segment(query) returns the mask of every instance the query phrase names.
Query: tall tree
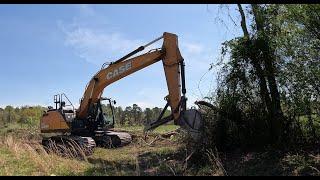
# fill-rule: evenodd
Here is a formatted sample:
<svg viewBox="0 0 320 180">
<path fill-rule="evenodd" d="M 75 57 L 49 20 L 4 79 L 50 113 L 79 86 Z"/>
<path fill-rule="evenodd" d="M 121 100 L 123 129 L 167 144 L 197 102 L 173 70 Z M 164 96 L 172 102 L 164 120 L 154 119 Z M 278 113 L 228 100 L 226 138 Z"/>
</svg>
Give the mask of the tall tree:
<svg viewBox="0 0 320 180">
<path fill-rule="evenodd" d="M 0 124 L 3 125 L 5 124 L 4 119 L 4 109 L 0 108 Z"/>
<path fill-rule="evenodd" d="M 17 115 L 15 111 L 14 107 L 10 106 L 6 106 L 4 110 L 5 122 L 8 123 L 13 123 L 17 121 Z"/>
<path fill-rule="evenodd" d="M 124 111 L 125 117 L 125 124 L 132 125 L 133 125 L 133 120 L 132 107 L 131 106 L 127 106 Z"/>
<path fill-rule="evenodd" d="M 137 104 L 133 104 L 132 107 L 133 120 L 135 124 L 141 124 L 142 122 L 142 110 Z"/>
<path fill-rule="evenodd" d="M 251 10 L 253 17 L 254 21 L 251 26 L 253 30 L 251 36 L 246 25 L 247 24 L 245 14 L 240 4 L 238 4 L 239 11 L 241 16 L 241 25 L 244 35 L 244 41 L 245 49 L 248 51 L 246 56 L 254 68 L 259 81 L 260 92 L 261 98 L 268 109 L 270 128 L 273 142 L 279 142 L 281 136 L 283 123 L 283 114 L 280 101 L 280 94 L 278 88 L 278 84 L 276 78 L 275 64 L 277 59 L 276 58 L 275 50 L 270 39 L 273 35 L 270 27 L 272 27 L 267 17 L 270 15 L 266 9 L 269 7 L 255 4 L 251 4 Z"/>
<path fill-rule="evenodd" d="M 123 110 L 121 106 L 119 106 L 115 108 L 116 120 L 118 121 L 115 121 L 121 125 L 124 125 L 125 123 L 125 115 Z"/>
<path fill-rule="evenodd" d="M 156 119 L 152 119 L 153 117 L 153 113 L 151 109 L 150 108 L 146 108 L 144 112 L 145 123 L 149 123 L 154 120 Z"/>
<path fill-rule="evenodd" d="M 152 114 L 152 119 L 156 120 L 160 114 L 161 112 L 161 108 L 157 107 L 153 107 L 155 108 L 152 108 L 152 112 L 153 116 Z"/>
</svg>

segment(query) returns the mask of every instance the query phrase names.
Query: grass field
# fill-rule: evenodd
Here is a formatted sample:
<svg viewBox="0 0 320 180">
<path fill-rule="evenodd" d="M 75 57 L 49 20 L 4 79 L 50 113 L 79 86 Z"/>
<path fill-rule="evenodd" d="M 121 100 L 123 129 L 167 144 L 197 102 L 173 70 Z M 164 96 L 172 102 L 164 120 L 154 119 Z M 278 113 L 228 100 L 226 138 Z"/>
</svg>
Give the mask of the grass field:
<svg viewBox="0 0 320 180">
<path fill-rule="evenodd" d="M 83 160 L 64 158 L 54 154 L 47 154 L 40 145 L 36 130 L 17 125 L 11 125 L 1 129 L 0 154 L 0 175 L 152 175 L 163 174 L 174 175 L 175 172 L 170 169 L 169 165 L 165 161 L 167 157 L 176 153 L 180 146 L 175 141 L 171 140 L 162 139 L 155 142 L 155 135 L 160 135 L 174 130 L 178 127 L 172 125 L 164 126 L 156 130 L 150 134 L 147 139 L 142 138 L 143 130 L 142 126 L 115 128 L 121 130 L 129 132 L 135 135 L 133 143 L 124 147 L 113 149 L 96 148 L 94 154 Z M 154 143 L 149 143 L 154 141 Z"/>
<path fill-rule="evenodd" d="M 110 149 L 96 148 L 94 154 L 83 159 L 69 158 L 62 157 L 55 154 L 45 152 L 40 144 L 39 135 L 36 128 L 32 128 L 15 125 L 11 125 L 0 130 L 0 175 L 92 175 L 96 176 L 115 175 L 217 175 L 320 175 L 320 156 L 319 152 L 300 151 L 292 152 L 281 152 L 270 149 L 262 152 L 241 152 L 221 153 L 219 158 L 208 156 L 208 161 L 207 165 L 200 167 L 186 166 L 185 158 L 188 156 L 185 145 L 176 138 L 159 138 L 159 136 L 176 130 L 177 126 L 171 125 L 167 125 L 157 129 L 150 133 L 147 137 L 143 136 L 143 126 L 125 127 L 117 127 L 116 130 L 126 131 L 133 134 L 134 138 L 133 142 L 127 146 L 115 149 Z M 216 162 L 221 163 L 221 167 L 217 168 Z"/>
</svg>

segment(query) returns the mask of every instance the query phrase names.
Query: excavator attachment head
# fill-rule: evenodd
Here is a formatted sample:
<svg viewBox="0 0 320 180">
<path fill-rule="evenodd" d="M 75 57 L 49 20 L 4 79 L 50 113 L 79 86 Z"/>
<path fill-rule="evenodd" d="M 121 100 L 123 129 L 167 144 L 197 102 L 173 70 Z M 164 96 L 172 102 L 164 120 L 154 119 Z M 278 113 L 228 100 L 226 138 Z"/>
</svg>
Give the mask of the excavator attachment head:
<svg viewBox="0 0 320 180">
<path fill-rule="evenodd" d="M 198 110 L 194 109 L 188 109 L 190 110 L 185 110 L 181 115 L 177 125 L 178 125 L 187 131 L 195 141 L 196 141 L 200 140 L 202 133 L 201 134 L 203 127 L 203 120 L 201 114 Z"/>
<path fill-rule="evenodd" d="M 179 125 L 180 127 L 188 132 L 194 141 L 197 141 L 201 139 L 203 127 L 203 120 L 201 114 L 198 110 L 194 109 L 190 109 L 182 112 L 181 111 L 181 115 L 176 125 Z M 144 131 L 144 132 L 149 131 L 156 128 L 173 120 L 173 115 L 168 116 L 157 120 L 146 125 Z"/>
</svg>

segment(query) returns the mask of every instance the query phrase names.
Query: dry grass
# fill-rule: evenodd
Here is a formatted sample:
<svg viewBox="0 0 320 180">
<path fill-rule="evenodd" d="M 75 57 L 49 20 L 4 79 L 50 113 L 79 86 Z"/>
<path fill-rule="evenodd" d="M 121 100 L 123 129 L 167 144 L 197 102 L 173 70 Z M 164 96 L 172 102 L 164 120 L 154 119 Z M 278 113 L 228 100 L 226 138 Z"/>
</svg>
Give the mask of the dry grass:
<svg viewBox="0 0 320 180">
<path fill-rule="evenodd" d="M 60 152 L 61 148 L 54 144 L 50 150 L 46 151 L 39 142 L 38 134 L 31 136 L 29 132 L 19 129 L 17 135 L 14 131 L 0 135 L 0 175 L 101 175 L 105 176 L 110 175 L 115 175 L 119 176 L 128 175 L 183 175 L 219 176 L 228 175 L 310 175 L 320 176 L 320 158 L 319 151 L 309 152 L 276 152 L 271 150 L 264 152 L 242 152 L 218 153 L 216 151 L 204 151 L 203 154 L 206 164 L 200 163 L 198 168 L 194 163 L 199 157 L 193 151 L 189 151 L 190 147 L 175 138 L 162 138 L 163 133 L 155 134 L 150 134 L 144 137 L 141 131 L 137 131 L 133 143 L 123 147 L 114 149 L 110 149 L 96 148 L 94 154 L 88 157 L 84 156 L 84 153 L 74 153 L 79 151 L 76 146 L 70 146 L 73 148 L 65 149 Z"/>
<path fill-rule="evenodd" d="M 55 154 L 59 156 L 71 159 L 75 159 L 84 160 L 87 162 L 88 162 L 86 154 L 83 148 L 79 147 L 81 146 L 75 142 L 76 141 L 71 140 L 62 144 L 58 144 L 50 140 L 49 139 L 49 144 L 45 149 L 47 153 L 51 154 Z"/>
<path fill-rule="evenodd" d="M 0 175 L 70 175 L 81 174 L 90 165 L 85 161 L 81 161 L 73 159 L 64 158 L 57 155 L 53 153 L 46 152 L 40 144 L 36 142 L 29 141 L 25 139 L 16 139 L 12 136 L 5 136 L 0 141 Z"/>
<path fill-rule="evenodd" d="M 211 165 L 210 170 L 210 175 L 215 176 L 226 176 L 227 174 L 227 173 L 218 155 L 218 153 L 214 153 L 212 150 L 208 150 L 206 154 Z"/>
<path fill-rule="evenodd" d="M 30 131 L 18 128 L 11 128 L 13 129 L 1 134 L 0 139 L 0 175 L 104 175 L 151 175 L 149 174 L 157 175 L 161 174 L 174 175 L 177 171 L 174 164 L 167 161 L 166 157 L 175 153 L 180 145 L 170 139 L 160 138 L 156 135 L 151 134 L 146 138 L 142 135 L 142 131 L 135 131 L 137 134 L 133 143 L 124 147 L 113 149 L 96 148 L 94 154 L 90 156 L 85 156 L 83 152 L 78 153 L 80 148 L 75 145 L 71 144 L 69 148 L 52 143 L 50 148 L 44 149 L 40 143 L 41 137 L 35 136 L 30 136 Z M 161 130 L 164 134 L 167 131 Z"/>
</svg>

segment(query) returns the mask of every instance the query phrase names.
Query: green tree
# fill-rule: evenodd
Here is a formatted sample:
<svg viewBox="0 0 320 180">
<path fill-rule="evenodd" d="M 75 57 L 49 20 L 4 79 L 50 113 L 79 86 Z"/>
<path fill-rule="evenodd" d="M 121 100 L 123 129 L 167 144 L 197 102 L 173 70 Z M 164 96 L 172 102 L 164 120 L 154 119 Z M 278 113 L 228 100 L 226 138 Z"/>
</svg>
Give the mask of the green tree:
<svg viewBox="0 0 320 180">
<path fill-rule="evenodd" d="M 152 119 L 153 117 L 153 112 L 150 108 L 146 108 L 144 111 L 144 113 L 145 123 L 149 123 L 153 121 L 154 120 L 156 119 Z"/>
<path fill-rule="evenodd" d="M 319 111 L 319 105 L 320 101 L 319 97 L 320 93 L 319 85 L 320 81 L 320 63 L 319 59 L 320 39 L 320 33 L 319 28 L 320 18 L 319 14 L 320 10 L 320 5 L 316 4 L 301 4 L 297 5 L 281 5 L 279 9 L 281 10 L 281 15 L 278 16 L 277 23 L 281 30 L 275 38 L 279 50 L 278 53 L 282 57 L 279 81 L 281 87 L 282 95 L 290 121 L 288 123 L 288 127 L 297 125 L 300 127 L 299 117 L 303 115 L 307 117 L 310 130 L 314 139 L 316 139 L 316 132 L 314 122 L 313 113 L 317 113 L 318 118 L 320 116 Z"/>
<path fill-rule="evenodd" d="M 161 108 L 157 107 L 153 107 L 155 108 L 152 108 L 152 119 L 156 120 L 160 114 L 161 112 Z"/>
<path fill-rule="evenodd" d="M 6 106 L 4 110 L 5 123 L 7 124 L 8 123 L 12 123 L 17 122 L 18 118 L 16 117 L 18 116 L 14 108 L 15 107 L 10 106 Z"/>
<path fill-rule="evenodd" d="M 39 106 L 24 106 L 20 108 L 19 109 L 19 118 L 18 122 L 21 123 L 32 125 L 38 125 L 42 116 L 44 109 L 43 107 Z"/>
<path fill-rule="evenodd" d="M 124 111 L 125 117 L 125 124 L 129 125 L 133 125 L 133 120 L 132 107 L 131 106 L 127 106 Z"/>
<path fill-rule="evenodd" d="M 262 139 L 269 139 L 271 143 L 287 142 L 291 140 L 295 141 L 292 134 L 299 125 L 299 119 L 302 115 L 308 119 L 308 126 L 313 137 L 316 135 L 314 114 L 319 112 L 319 86 L 320 82 L 319 39 L 320 5 L 303 5 L 255 4 L 247 5 L 245 9 L 238 3 L 238 9 L 240 17 L 240 25 L 243 35 L 223 43 L 221 68 L 218 79 L 219 84 L 214 99 L 223 117 L 220 125 L 229 141 L 238 142 L 267 142 Z"/>
<path fill-rule="evenodd" d="M 278 13 L 275 11 L 270 11 L 275 14 L 270 13 L 268 6 L 262 5 L 252 4 L 250 13 L 253 15 L 253 21 L 251 25 L 252 30 L 250 35 L 246 23 L 246 18 L 244 14 L 243 10 L 240 4 L 238 4 L 239 11 L 241 15 L 241 25 L 244 35 L 243 39 L 244 47 L 247 51 L 243 57 L 248 60 L 250 64 L 254 67 L 254 71 L 258 78 L 261 98 L 264 102 L 268 111 L 272 142 L 279 142 L 281 136 L 283 123 L 283 114 L 280 101 L 280 95 L 278 85 L 276 78 L 276 69 L 275 65 L 277 62 L 277 58 L 275 48 L 272 42 L 273 33 L 272 18 L 268 17 L 271 15 L 271 17 Z"/>
<path fill-rule="evenodd" d="M 4 126 L 5 122 L 4 121 L 4 109 L 0 108 L 0 121 L 1 127 Z"/>
<path fill-rule="evenodd" d="M 132 107 L 132 112 L 134 124 L 142 124 L 142 110 L 137 104 L 133 104 Z"/>
</svg>

